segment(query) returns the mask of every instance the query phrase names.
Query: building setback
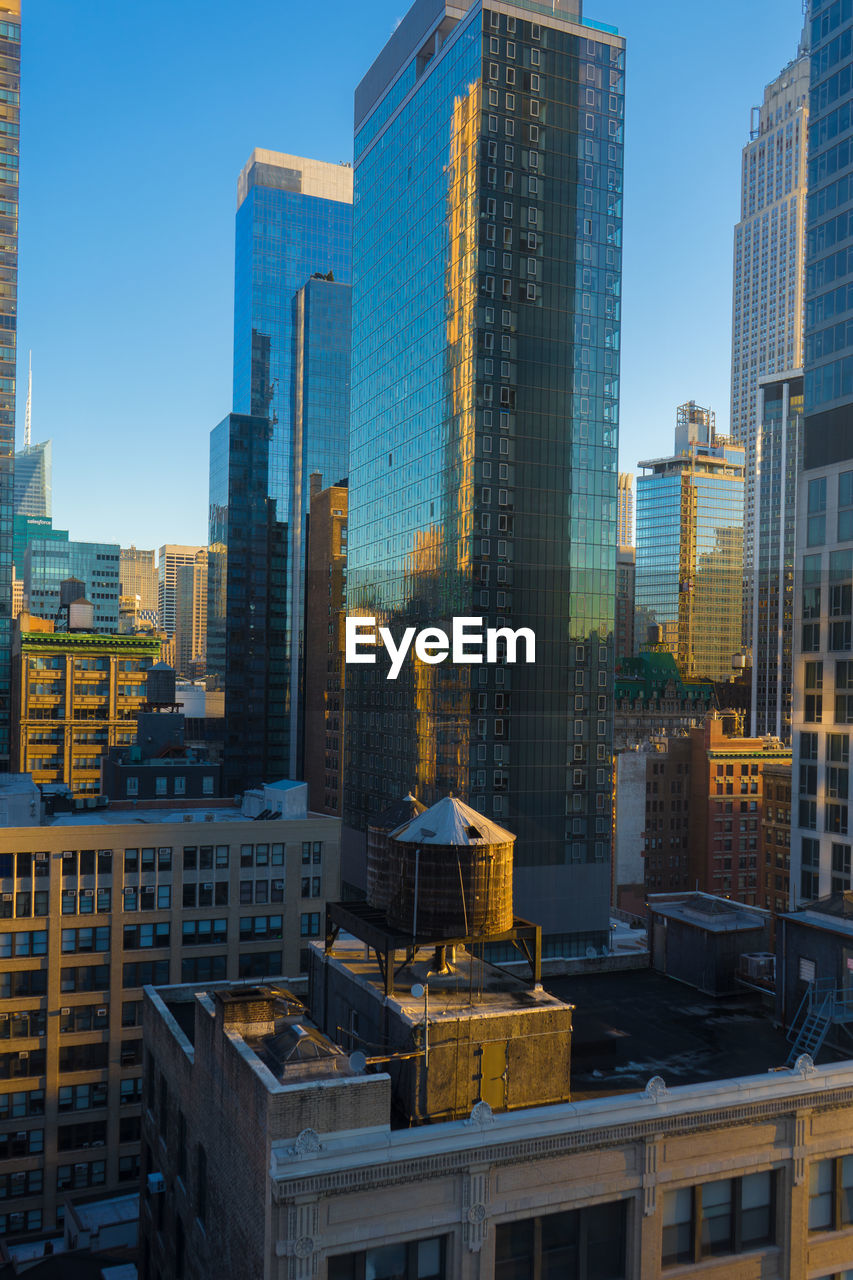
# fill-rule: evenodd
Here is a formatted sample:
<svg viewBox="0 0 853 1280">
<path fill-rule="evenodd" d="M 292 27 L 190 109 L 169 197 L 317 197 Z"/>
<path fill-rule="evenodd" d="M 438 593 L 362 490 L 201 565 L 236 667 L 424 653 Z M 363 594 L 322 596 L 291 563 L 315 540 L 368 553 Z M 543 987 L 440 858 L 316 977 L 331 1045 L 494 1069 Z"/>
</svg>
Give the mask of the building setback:
<svg viewBox="0 0 853 1280">
<path fill-rule="evenodd" d="M 485 626 L 528 626 L 536 635 L 535 666 L 431 667 L 417 661 L 389 688 L 382 664 L 348 669 L 344 819 L 362 851 L 367 826 L 392 800 L 412 789 L 428 804 L 453 789 L 481 813 L 512 826 L 520 841 L 515 883 L 519 914 L 541 921 L 552 954 L 581 954 L 607 945 L 611 808 L 611 731 L 617 504 L 617 459 L 625 40 L 611 27 L 583 24 L 579 4 L 441 4 L 420 0 L 400 24 L 356 90 L 352 403 L 347 597 L 349 613 L 382 617 L 394 625 L 450 627 L 452 616 L 482 616 Z"/>
<path fill-rule="evenodd" d="M 304 719 L 304 776 L 309 788 L 309 803 L 315 811 L 340 815 L 343 797 L 343 738 L 345 678 L 344 647 L 348 490 L 345 485 L 333 485 L 321 491 L 321 476 L 315 474 L 310 477 L 312 486 L 308 535 L 305 602 Z"/>
<path fill-rule="evenodd" d="M 183 808 L 177 803 L 171 811 L 143 805 L 54 818 L 52 825 L 0 830 L 0 1004 L 0 1163 L 0 1235 L 15 1236 L 54 1228 L 64 1196 L 135 1189 L 139 1180 L 142 1085 L 142 987 L 150 984 L 298 975 L 305 939 L 320 934 L 325 897 L 338 894 L 339 822 L 303 813 L 302 818 L 254 818 L 216 801 Z"/>
</svg>

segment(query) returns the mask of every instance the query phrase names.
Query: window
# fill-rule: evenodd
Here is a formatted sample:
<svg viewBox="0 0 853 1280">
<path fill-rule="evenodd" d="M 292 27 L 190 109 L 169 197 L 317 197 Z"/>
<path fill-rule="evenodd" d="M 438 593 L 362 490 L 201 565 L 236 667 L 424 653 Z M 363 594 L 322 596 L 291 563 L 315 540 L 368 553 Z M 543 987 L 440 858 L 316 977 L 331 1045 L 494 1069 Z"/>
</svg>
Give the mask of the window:
<svg viewBox="0 0 853 1280">
<path fill-rule="evenodd" d="M 445 1241 L 441 1236 L 430 1239 L 381 1246 L 358 1253 L 350 1253 L 328 1259 L 328 1280 L 415 1280 L 446 1280 Z"/>
<path fill-rule="evenodd" d="M 853 470 L 839 474 L 838 491 L 838 518 L 837 533 L 838 541 L 853 541 Z"/>
<path fill-rule="evenodd" d="M 826 524 L 827 484 L 826 477 L 819 477 L 808 482 L 807 546 L 822 546 L 826 540 Z"/>
<path fill-rule="evenodd" d="M 542 1217 L 497 1225 L 495 1239 L 495 1280 L 515 1280 L 523 1276 L 571 1276 L 577 1280 L 597 1280 L 601 1277 L 623 1277 L 627 1274 L 626 1237 L 626 1203 L 616 1202 Z"/>
<path fill-rule="evenodd" d="M 108 1098 L 108 1087 L 106 1082 L 96 1082 L 72 1086 L 60 1086 L 58 1093 L 58 1108 L 60 1112 L 68 1112 L 103 1108 L 107 1106 Z"/>
<path fill-rule="evenodd" d="M 853 1224 L 853 1156 L 843 1156 L 813 1163 L 810 1170 L 809 1231 L 833 1231 Z"/>
<path fill-rule="evenodd" d="M 723 1179 L 697 1186 L 679 1189 L 664 1193 L 662 1261 L 664 1267 L 697 1262 L 708 1257 L 741 1252 L 775 1243 L 775 1172 L 767 1171 L 733 1179 Z"/>
</svg>

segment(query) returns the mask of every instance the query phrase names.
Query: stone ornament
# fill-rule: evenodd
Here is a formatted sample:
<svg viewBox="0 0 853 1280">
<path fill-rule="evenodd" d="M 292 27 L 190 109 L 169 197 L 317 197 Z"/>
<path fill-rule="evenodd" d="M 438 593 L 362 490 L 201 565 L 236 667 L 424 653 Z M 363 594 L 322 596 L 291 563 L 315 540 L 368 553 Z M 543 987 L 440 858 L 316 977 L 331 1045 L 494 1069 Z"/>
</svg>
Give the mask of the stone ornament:
<svg viewBox="0 0 853 1280">
<path fill-rule="evenodd" d="M 484 1101 L 479 1101 L 473 1107 L 469 1117 L 464 1123 L 468 1126 L 484 1129 L 494 1124 L 494 1114 L 489 1104 Z"/>
<path fill-rule="evenodd" d="M 467 1214 L 468 1222 L 473 1225 L 480 1224 L 485 1220 L 487 1212 L 486 1207 L 483 1203 L 479 1202 L 471 1205 L 468 1209 Z"/>
<path fill-rule="evenodd" d="M 804 1053 L 797 1058 L 794 1064 L 794 1071 L 799 1073 L 805 1078 L 816 1072 L 816 1067 L 812 1057 L 808 1053 Z"/>
<path fill-rule="evenodd" d="M 304 1259 L 310 1257 L 314 1251 L 314 1242 L 312 1238 L 306 1236 L 298 1239 L 295 1243 L 293 1252 L 297 1258 Z"/>
<path fill-rule="evenodd" d="M 319 1152 L 321 1148 L 319 1136 L 316 1131 L 310 1128 L 306 1128 L 300 1132 L 295 1141 L 294 1145 L 291 1149 L 291 1153 L 298 1157 L 311 1154 L 315 1154 Z"/>
<path fill-rule="evenodd" d="M 668 1091 L 664 1079 L 657 1074 L 648 1081 L 644 1092 L 647 1097 L 656 1102 L 660 1101 L 668 1096 Z"/>
</svg>

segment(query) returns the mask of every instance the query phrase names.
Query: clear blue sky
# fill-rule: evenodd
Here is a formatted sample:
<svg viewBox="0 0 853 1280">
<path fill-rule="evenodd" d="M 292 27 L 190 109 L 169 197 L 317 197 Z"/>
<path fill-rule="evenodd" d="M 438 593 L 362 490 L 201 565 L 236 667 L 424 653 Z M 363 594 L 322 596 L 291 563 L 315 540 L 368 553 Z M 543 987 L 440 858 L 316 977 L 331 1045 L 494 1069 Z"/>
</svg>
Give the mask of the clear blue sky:
<svg viewBox="0 0 853 1280">
<path fill-rule="evenodd" d="M 334 161 L 351 159 L 352 90 L 404 11 L 404 0 L 331 0 L 304 6 L 289 0 L 176 0 L 154 9 L 120 0 L 95 0 L 84 8 L 64 0 L 24 0 L 19 315 L 19 442 L 23 433 L 27 349 L 34 350 L 33 435 L 54 440 L 54 520 L 75 538 L 152 545 L 207 542 L 208 431 L 230 410 L 234 211 L 237 174 L 255 145 Z M 719 426 L 728 423 L 732 227 L 738 216 L 740 152 L 764 86 L 795 53 L 802 23 L 801 0 L 720 0 L 712 6 L 683 0 L 586 0 L 587 16 L 617 24 L 628 39 L 621 467 L 670 448 L 675 405 L 691 397 L 716 409 Z"/>
</svg>

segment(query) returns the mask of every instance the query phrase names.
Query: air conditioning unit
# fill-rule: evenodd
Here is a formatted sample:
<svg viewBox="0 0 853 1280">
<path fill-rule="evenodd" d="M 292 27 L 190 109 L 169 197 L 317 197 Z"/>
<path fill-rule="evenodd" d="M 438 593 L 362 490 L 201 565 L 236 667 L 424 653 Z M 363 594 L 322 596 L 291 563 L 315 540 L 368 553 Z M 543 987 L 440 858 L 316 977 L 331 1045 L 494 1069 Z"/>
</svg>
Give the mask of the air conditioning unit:
<svg viewBox="0 0 853 1280">
<path fill-rule="evenodd" d="M 100 1018 L 106 1017 L 108 1011 L 106 1007 L 96 1009 L 96 1016 Z"/>
<path fill-rule="evenodd" d="M 147 1180 L 147 1185 L 149 1194 L 160 1194 L 165 1192 L 166 1186 L 164 1176 L 159 1172 L 155 1172 L 148 1175 Z"/>
<path fill-rule="evenodd" d="M 70 1016 L 70 1007 L 62 1007 L 60 1011 L 61 1016 Z"/>
<path fill-rule="evenodd" d="M 11 902 L 13 899 L 13 893 L 3 893 L 2 898 L 3 902 Z"/>
<path fill-rule="evenodd" d="M 19 1060 L 28 1060 L 30 1055 L 29 1050 L 23 1050 L 18 1053 Z"/>
</svg>

